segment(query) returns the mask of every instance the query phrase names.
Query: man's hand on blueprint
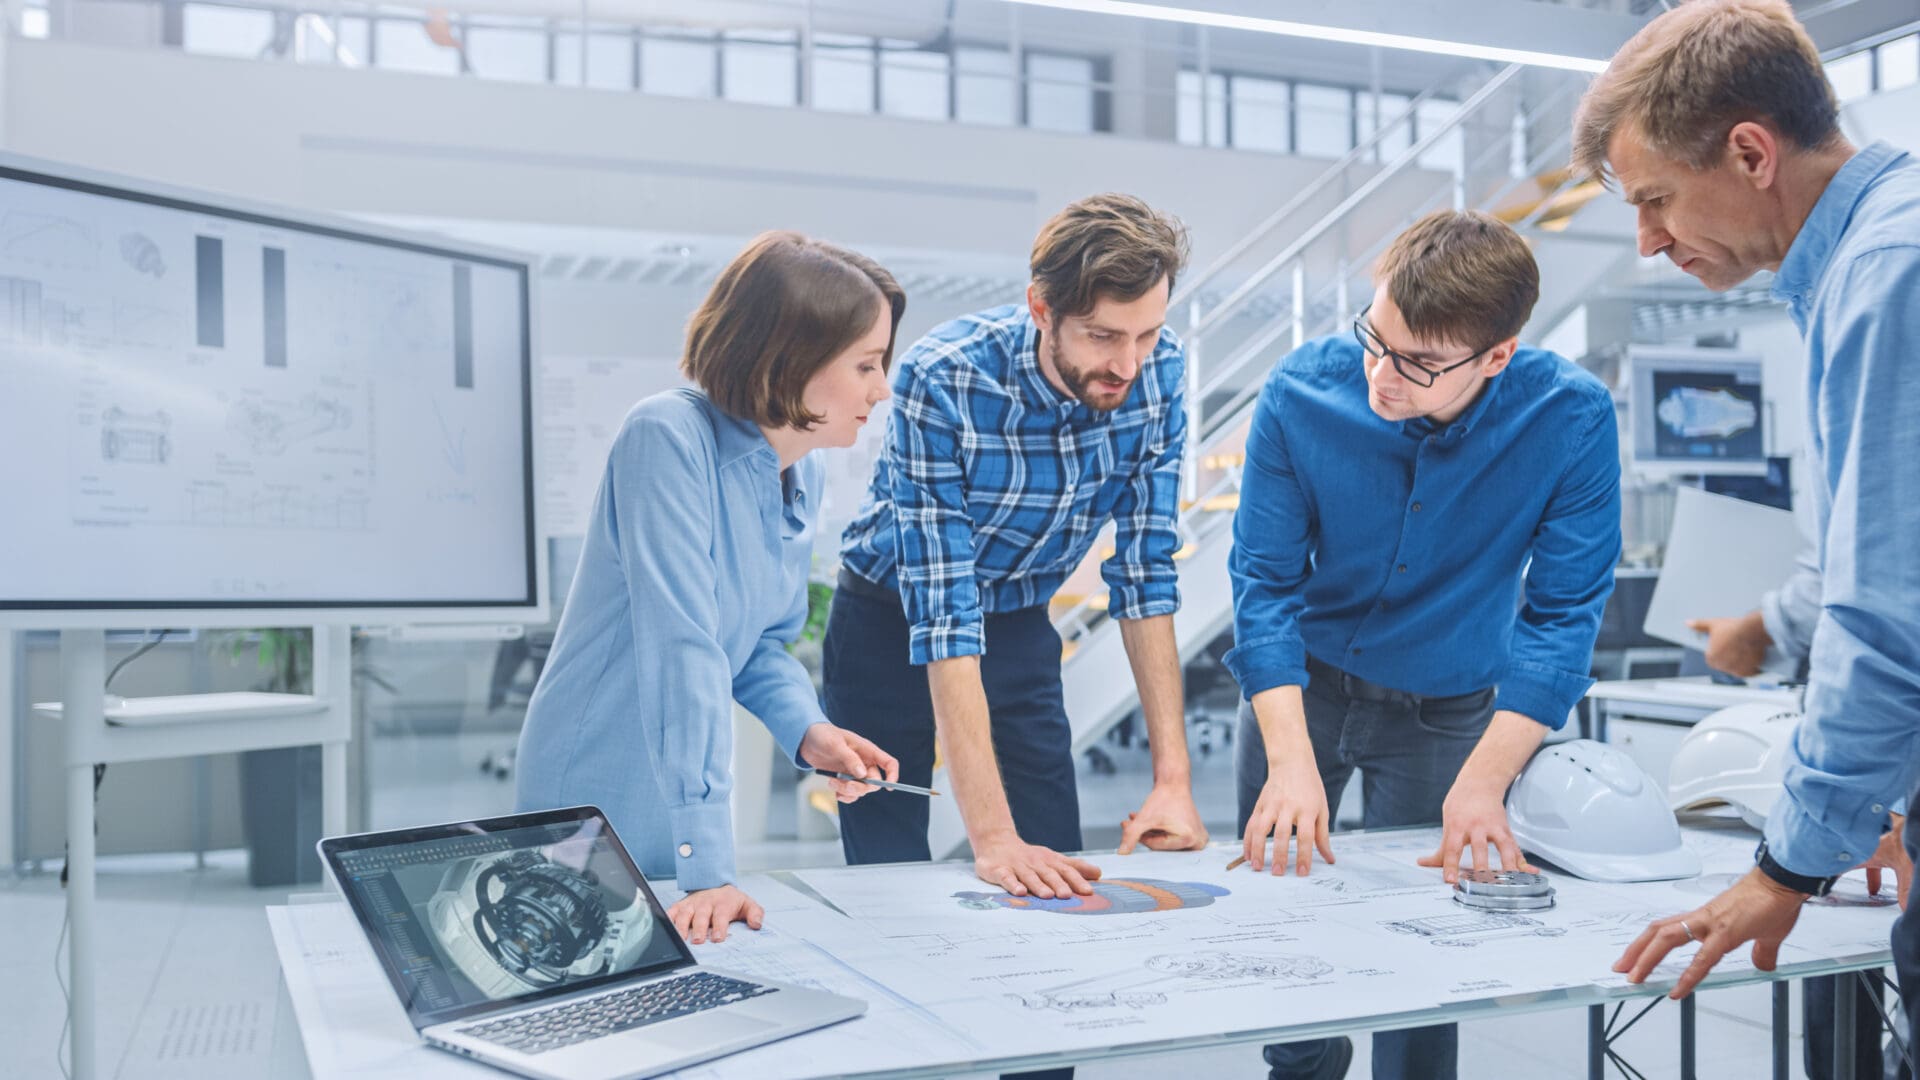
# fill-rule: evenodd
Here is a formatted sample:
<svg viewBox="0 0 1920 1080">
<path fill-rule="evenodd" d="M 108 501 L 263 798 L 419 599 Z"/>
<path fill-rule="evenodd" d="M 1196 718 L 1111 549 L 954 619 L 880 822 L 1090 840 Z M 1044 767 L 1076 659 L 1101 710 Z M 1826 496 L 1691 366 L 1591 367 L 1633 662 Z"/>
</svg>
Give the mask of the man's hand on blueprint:
<svg viewBox="0 0 1920 1080">
<path fill-rule="evenodd" d="M 1302 736 L 1303 754 L 1298 746 L 1278 754 L 1270 743 L 1268 777 L 1246 827 L 1243 839 L 1244 857 L 1256 871 L 1265 868 L 1267 839 L 1270 834 L 1274 837 L 1271 873 L 1284 876 L 1289 860 L 1289 840 L 1296 840 L 1292 864 L 1300 877 L 1308 875 L 1315 847 L 1328 864 L 1336 862 L 1330 844 L 1330 815 L 1325 791 L 1310 748 Z"/>
<path fill-rule="evenodd" d="M 1064 855 L 1042 846 L 1025 843 L 1013 832 L 1004 832 L 985 838 L 975 845 L 975 873 L 982 880 L 999 886 L 1014 896 L 1034 895 L 1043 899 L 1063 898 L 1071 894 L 1092 895 L 1091 883 L 1102 875 L 1100 869 L 1091 863 Z"/>
<path fill-rule="evenodd" d="M 730 924 L 737 921 L 746 923 L 753 930 L 761 929 L 764 912 L 762 906 L 734 885 L 693 891 L 667 909 L 667 914 L 682 938 L 693 944 L 702 944 L 710 938 L 715 942 L 725 941 Z"/>
<path fill-rule="evenodd" d="M 1131 854 L 1137 845 L 1143 844 L 1151 850 L 1194 850 L 1206 846 L 1209 836 L 1193 800 L 1190 787 L 1176 784 L 1155 785 L 1138 812 L 1130 813 L 1123 823 L 1118 855 Z"/>
<path fill-rule="evenodd" d="M 1753 940 L 1752 960 L 1757 969 L 1771 972 L 1776 966 L 1780 945 L 1797 921 L 1807 895 L 1778 884 L 1755 867 L 1723 893 L 1690 912 L 1654 921 L 1634 941 L 1612 967 L 1614 971 L 1626 974 L 1629 982 L 1639 984 L 1675 949 L 1696 941 L 1700 947 L 1668 996 L 1675 1000 L 1686 997 L 1727 953 Z"/>
<path fill-rule="evenodd" d="M 1464 768 L 1443 803 L 1441 845 L 1437 851 L 1418 860 L 1420 866 L 1443 868 L 1443 878 L 1449 885 L 1458 881 L 1464 850 L 1471 849 L 1473 869 L 1493 869 L 1489 848 L 1497 851 L 1500 868 L 1538 872 L 1527 862 L 1512 835 L 1504 806 L 1505 784 L 1478 777 Z"/>
</svg>

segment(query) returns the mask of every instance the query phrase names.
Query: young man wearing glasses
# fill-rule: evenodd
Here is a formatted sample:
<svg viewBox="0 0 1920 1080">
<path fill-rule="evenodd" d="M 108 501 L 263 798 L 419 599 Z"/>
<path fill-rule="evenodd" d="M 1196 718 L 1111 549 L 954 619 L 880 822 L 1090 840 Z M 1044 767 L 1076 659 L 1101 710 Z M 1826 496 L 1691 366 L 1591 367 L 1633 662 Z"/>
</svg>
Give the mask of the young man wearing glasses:
<svg viewBox="0 0 1920 1080">
<path fill-rule="evenodd" d="M 1527 868 L 1508 827 L 1503 802 L 1507 787 L 1550 730 L 1559 728 L 1588 686 L 1591 651 L 1620 550 L 1619 468 L 1614 406 L 1601 382 L 1558 355 L 1517 343 L 1538 295 L 1538 269 L 1524 241 L 1501 221 L 1480 213 L 1445 211 L 1428 216 L 1395 240 L 1376 269 L 1377 291 L 1348 334 L 1308 342 L 1287 356 L 1268 378 L 1251 421 L 1232 553 L 1236 646 L 1224 659 L 1244 691 L 1236 765 L 1245 854 L 1255 869 L 1266 867 L 1266 837 L 1274 836 L 1270 872 L 1308 874 L 1313 848 L 1331 863 L 1330 810 L 1357 768 L 1362 775 L 1365 827 L 1441 823 L 1442 845 L 1421 862 L 1456 880 L 1467 849 L 1472 867 Z M 1375 1034 L 1374 1077 L 1454 1077 L 1458 1032 L 1447 1026 Z M 1266 1047 L 1273 1077 L 1340 1077 L 1352 1058 L 1345 1038 Z"/>
</svg>

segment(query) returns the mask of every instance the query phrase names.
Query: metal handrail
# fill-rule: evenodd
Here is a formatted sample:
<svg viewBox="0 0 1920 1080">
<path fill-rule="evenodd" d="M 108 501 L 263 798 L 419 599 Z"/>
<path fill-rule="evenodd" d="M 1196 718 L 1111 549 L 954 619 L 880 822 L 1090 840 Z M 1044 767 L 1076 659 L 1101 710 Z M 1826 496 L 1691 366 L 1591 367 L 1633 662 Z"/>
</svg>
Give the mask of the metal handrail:
<svg viewBox="0 0 1920 1080">
<path fill-rule="evenodd" d="M 1169 300 L 1169 307 L 1175 308 L 1195 297 L 1205 283 L 1222 274 L 1240 257 L 1264 239 L 1302 206 L 1325 190 L 1335 179 L 1343 177 L 1347 169 L 1360 162 L 1380 144 L 1389 133 L 1412 121 L 1419 107 L 1437 94 L 1439 87 L 1438 83 L 1421 92 L 1409 102 L 1407 109 L 1389 123 L 1385 124 L 1343 156 L 1273 213 L 1178 289 Z"/>
<path fill-rule="evenodd" d="M 1218 324 L 1224 313 L 1229 312 L 1255 293 L 1271 277 L 1305 251 L 1307 247 L 1328 233 L 1359 205 L 1421 157 L 1442 137 L 1452 131 L 1523 70 L 1523 65 L 1513 64 L 1502 69 L 1463 102 L 1457 111 L 1397 158 L 1363 183 L 1299 237 L 1269 261 L 1187 330 L 1190 337 L 1200 337 L 1210 328 Z"/>
</svg>

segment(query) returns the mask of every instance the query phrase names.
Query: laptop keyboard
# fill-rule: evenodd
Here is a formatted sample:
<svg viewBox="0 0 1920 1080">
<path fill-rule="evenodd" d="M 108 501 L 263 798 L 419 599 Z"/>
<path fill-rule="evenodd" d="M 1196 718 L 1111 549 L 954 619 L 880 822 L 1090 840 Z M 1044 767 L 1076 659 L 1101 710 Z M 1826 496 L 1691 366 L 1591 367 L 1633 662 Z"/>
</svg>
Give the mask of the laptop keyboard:
<svg viewBox="0 0 1920 1080">
<path fill-rule="evenodd" d="M 460 1029 L 461 1033 L 528 1054 L 536 1054 L 776 992 L 773 988 L 708 972 L 697 972 L 598 997 L 590 998 L 540 1012 L 524 1013 Z"/>
</svg>

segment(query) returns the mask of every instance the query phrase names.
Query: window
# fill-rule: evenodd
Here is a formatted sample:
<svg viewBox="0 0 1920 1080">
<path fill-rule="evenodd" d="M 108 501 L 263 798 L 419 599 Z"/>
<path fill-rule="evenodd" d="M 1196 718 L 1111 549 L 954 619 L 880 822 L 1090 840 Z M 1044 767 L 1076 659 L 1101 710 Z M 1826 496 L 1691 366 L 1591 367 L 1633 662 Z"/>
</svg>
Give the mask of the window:
<svg viewBox="0 0 1920 1080">
<path fill-rule="evenodd" d="M 1354 94 L 1350 89 L 1301 83 L 1295 85 L 1296 153 L 1307 156 L 1338 158 L 1352 149 Z M 1236 145 L 1238 131 L 1236 113 Z"/>
<path fill-rule="evenodd" d="M 795 35 L 791 33 L 763 33 L 729 32 L 721 48 L 722 94 L 728 100 L 758 104 L 792 106 L 797 100 L 798 55 Z"/>
<path fill-rule="evenodd" d="M 1371 159 L 1383 162 L 1392 161 L 1411 148 L 1414 139 L 1411 121 L 1402 121 L 1411 103 L 1411 96 L 1385 93 L 1376 96 L 1369 93 L 1355 95 L 1359 136 L 1363 141 L 1371 138 L 1376 129 L 1376 109 L 1378 126 L 1387 129 L 1385 135 L 1377 145 Z"/>
<path fill-rule="evenodd" d="M 634 85 L 634 38 L 624 31 L 590 32 L 584 36 L 586 56 L 582 56 L 582 35 L 576 32 L 559 32 L 554 35 L 554 81 L 561 85 L 594 87 L 606 89 L 632 89 Z"/>
<path fill-rule="evenodd" d="M 1210 73 L 1207 77 L 1204 97 L 1206 130 L 1202 133 L 1203 99 L 1199 72 L 1183 69 L 1177 80 L 1176 138 L 1185 145 L 1227 146 L 1227 81 L 1225 75 Z"/>
<path fill-rule="evenodd" d="M 1845 103 L 1870 95 L 1873 91 L 1872 74 L 1873 60 L 1871 50 L 1858 52 L 1826 63 L 1826 73 L 1839 101 Z"/>
<path fill-rule="evenodd" d="M 20 33 L 24 38 L 43 39 L 50 37 L 50 14 L 47 8 L 29 6 L 22 10 L 20 20 Z"/>
<path fill-rule="evenodd" d="M 949 59 L 946 53 L 920 49 L 906 41 L 882 41 L 880 51 L 880 110 L 888 115 L 929 119 L 947 119 L 950 114 L 948 71 Z"/>
<path fill-rule="evenodd" d="M 1010 125 L 1018 122 L 1013 57 L 1008 50 L 989 47 L 961 46 L 955 49 L 955 118 L 963 122 L 996 125 Z"/>
<path fill-rule="evenodd" d="M 1286 81 L 1235 74 L 1228 83 L 1228 94 L 1231 107 L 1227 122 L 1232 145 L 1237 148 L 1282 153 L 1291 153 L 1293 130 L 1291 88 Z"/>
<path fill-rule="evenodd" d="M 1025 59 L 1027 82 L 1027 126 L 1038 129 L 1082 133 L 1094 132 L 1106 126 L 1098 115 L 1095 84 L 1098 80 L 1098 65 L 1091 58 L 1034 52 L 1028 52 Z"/>
<path fill-rule="evenodd" d="M 358 66 L 368 63 L 371 32 L 370 22 L 366 17 L 334 16 L 309 13 L 302 15 L 297 28 L 295 58 L 297 62 L 324 65 Z"/>
<path fill-rule="evenodd" d="M 1920 34 L 1914 34 L 1884 44 L 1879 47 L 1879 90 L 1884 91 L 1899 89 L 1920 82 Z"/>
<path fill-rule="evenodd" d="M 1421 155 L 1417 163 L 1419 168 L 1456 173 L 1464 169 L 1464 130 L 1456 125 Z M 1458 102 L 1430 98 L 1419 106 L 1416 118 L 1417 125 L 1416 136 L 1423 140 L 1453 116 L 1459 109 Z"/>
<path fill-rule="evenodd" d="M 461 68 L 459 54 L 455 49 L 437 44 L 429 38 L 425 24 L 421 20 L 384 17 L 374 23 L 373 55 L 378 66 L 384 69 L 435 74 L 458 74 Z"/>
<path fill-rule="evenodd" d="M 262 10 L 250 10 L 195 3 L 183 4 L 182 46 L 185 51 L 209 55 L 255 58 L 267 50 L 274 38 L 275 18 L 273 13 Z"/>
<path fill-rule="evenodd" d="M 817 34 L 813 37 L 812 90 L 812 107 L 832 111 L 871 113 L 875 110 L 875 73 L 874 38 L 855 35 Z"/>
<path fill-rule="evenodd" d="M 640 53 L 640 86 L 644 92 L 681 97 L 715 97 L 717 90 L 717 49 L 711 38 L 680 37 L 648 32 L 642 39 Z"/>
<path fill-rule="evenodd" d="M 470 70 L 481 77 L 511 81 L 544 83 L 548 81 L 548 41 L 544 19 L 514 19 L 502 16 L 490 16 L 486 26 L 469 26 L 464 36 Z"/>
</svg>

